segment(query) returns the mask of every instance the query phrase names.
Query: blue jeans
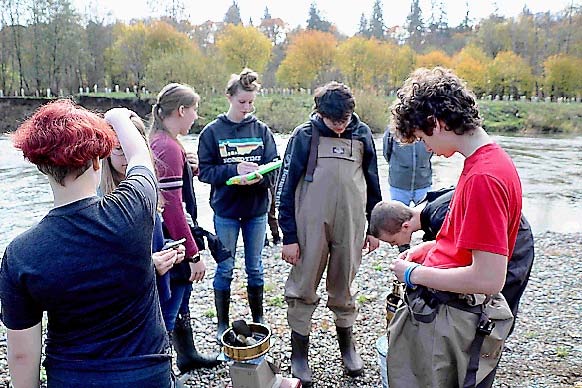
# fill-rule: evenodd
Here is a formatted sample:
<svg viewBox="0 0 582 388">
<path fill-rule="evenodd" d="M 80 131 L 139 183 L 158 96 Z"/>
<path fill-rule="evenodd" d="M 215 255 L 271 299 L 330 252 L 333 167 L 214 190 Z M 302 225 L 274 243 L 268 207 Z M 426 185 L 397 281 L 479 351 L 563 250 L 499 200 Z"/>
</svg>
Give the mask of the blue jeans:
<svg viewBox="0 0 582 388">
<path fill-rule="evenodd" d="M 427 192 L 431 190 L 430 186 L 425 188 L 413 190 L 406 190 L 390 186 L 390 193 L 391 199 L 401 202 L 408 206 L 409 206 L 411 202 L 416 205 L 424 198 Z"/>
<path fill-rule="evenodd" d="M 183 282 L 171 282 L 171 297 L 167 300 L 163 302 L 160 302 L 163 318 L 167 331 L 173 331 L 175 327 L 175 324 L 178 313 L 182 313 L 189 312 L 189 301 L 192 289 L 192 284 Z"/>
<path fill-rule="evenodd" d="M 218 263 L 213 283 L 214 289 L 222 291 L 229 291 L 232 280 L 235 261 L 236 246 L 238 238 L 239 231 L 242 231 L 244 245 L 245 261 L 245 268 L 247 275 L 249 287 L 257 287 L 264 286 L 262 256 L 262 251 L 264 244 L 267 220 L 267 213 L 253 218 L 243 219 L 226 218 L 214 215 L 214 224 L 216 233 L 220 240 L 224 245 L 232 254 L 231 258 Z"/>
</svg>

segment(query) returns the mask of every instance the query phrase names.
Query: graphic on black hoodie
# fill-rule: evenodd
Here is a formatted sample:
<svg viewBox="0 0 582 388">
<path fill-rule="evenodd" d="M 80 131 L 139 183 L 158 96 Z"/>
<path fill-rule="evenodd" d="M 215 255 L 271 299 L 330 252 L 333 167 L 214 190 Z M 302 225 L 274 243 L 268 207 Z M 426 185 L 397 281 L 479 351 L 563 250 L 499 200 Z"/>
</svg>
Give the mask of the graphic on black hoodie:
<svg viewBox="0 0 582 388">
<path fill-rule="evenodd" d="M 259 137 L 255 137 L 251 138 L 242 138 L 222 139 L 218 140 L 220 154 L 223 159 L 226 158 L 236 156 L 243 156 L 248 155 L 255 151 L 264 146 L 262 139 Z"/>
</svg>

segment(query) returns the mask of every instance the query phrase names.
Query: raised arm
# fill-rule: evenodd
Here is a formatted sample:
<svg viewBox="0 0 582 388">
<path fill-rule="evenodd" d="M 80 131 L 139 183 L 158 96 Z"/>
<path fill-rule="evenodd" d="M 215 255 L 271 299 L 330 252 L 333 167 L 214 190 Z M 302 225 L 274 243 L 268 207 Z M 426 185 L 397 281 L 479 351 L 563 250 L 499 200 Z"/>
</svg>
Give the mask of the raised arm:
<svg viewBox="0 0 582 388">
<path fill-rule="evenodd" d="M 105 117 L 106 121 L 113 127 L 116 133 L 123 150 L 128 163 L 126 171 L 130 171 L 133 166 L 143 166 L 150 170 L 155 176 L 150 152 L 145 140 L 132 122 L 130 118 L 136 115 L 134 112 L 125 108 L 114 108 L 106 112 Z"/>
<path fill-rule="evenodd" d="M 41 337 L 41 322 L 30 328 L 22 330 L 15 330 L 7 329 L 7 358 L 11 379 L 12 386 L 15 388 L 38 388 L 40 379 L 40 367 L 42 340 Z"/>
</svg>

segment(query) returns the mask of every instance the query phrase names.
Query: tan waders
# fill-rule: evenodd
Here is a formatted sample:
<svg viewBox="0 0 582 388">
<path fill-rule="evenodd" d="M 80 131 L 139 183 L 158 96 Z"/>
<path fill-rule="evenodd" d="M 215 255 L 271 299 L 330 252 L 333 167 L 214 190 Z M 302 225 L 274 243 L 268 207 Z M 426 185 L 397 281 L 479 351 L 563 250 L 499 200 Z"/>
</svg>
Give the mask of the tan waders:
<svg viewBox="0 0 582 388">
<path fill-rule="evenodd" d="M 292 373 L 303 381 L 303 377 L 311 381 L 311 372 L 307 364 L 307 353 L 311 323 L 311 318 L 320 298 L 316 290 L 327 267 L 327 278 L 326 287 L 328 294 L 327 306 L 333 311 L 344 365 L 350 375 L 362 374 L 363 364 L 352 341 L 351 328 L 357 316 L 356 291 L 350 288 L 361 263 L 366 221 L 365 212 L 367 193 L 367 186 L 362 168 L 363 146 L 361 142 L 347 139 L 320 137 L 317 152 L 317 166 L 313 173 L 313 180 L 309 182 L 301 179 L 296 189 L 295 202 L 295 215 L 300 251 L 300 261 L 292 268 L 286 284 L 285 295 L 288 305 L 288 322 L 292 330 Z M 295 371 L 293 365 L 306 365 Z M 305 349 L 294 349 L 303 345 Z"/>
<path fill-rule="evenodd" d="M 425 387 L 430 388 L 453 387 L 474 387 L 495 368 L 499 360 L 504 342 L 512 326 L 513 316 L 502 294 L 496 294 L 488 302 L 483 294 L 463 295 L 430 291 L 423 287 L 419 287 L 415 290 L 407 289 L 406 302 L 397 311 L 388 328 L 388 343 L 387 364 L 389 387 Z"/>
</svg>

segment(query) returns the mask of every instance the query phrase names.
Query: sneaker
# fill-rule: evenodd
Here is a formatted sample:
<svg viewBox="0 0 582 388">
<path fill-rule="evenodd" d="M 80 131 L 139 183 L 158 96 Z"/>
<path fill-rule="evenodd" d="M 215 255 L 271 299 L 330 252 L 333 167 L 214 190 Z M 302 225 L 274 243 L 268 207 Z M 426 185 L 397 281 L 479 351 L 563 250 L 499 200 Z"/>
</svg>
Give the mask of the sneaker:
<svg viewBox="0 0 582 388">
<path fill-rule="evenodd" d="M 270 245 L 268 237 L 266 235 L 264 243 L 264 247 L 269 247 Z"/>
</svg>

